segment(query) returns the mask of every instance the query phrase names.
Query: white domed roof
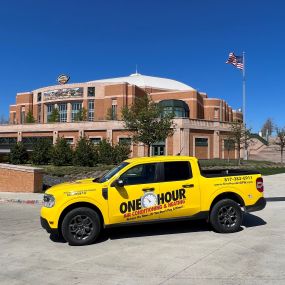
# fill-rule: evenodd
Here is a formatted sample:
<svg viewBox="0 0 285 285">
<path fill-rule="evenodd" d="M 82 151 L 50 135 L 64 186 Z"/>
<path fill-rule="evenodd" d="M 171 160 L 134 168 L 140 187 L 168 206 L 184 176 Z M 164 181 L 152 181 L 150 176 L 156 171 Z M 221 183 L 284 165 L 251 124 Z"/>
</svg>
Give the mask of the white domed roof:
<svg viewBox="0 0 285 285">
<path fill-rule="evenodd" d="M 193 88 L 181 82 L 175 80 L 164 78 L 148 76 L 139 74 L 140 73 L 134 73 L 129 76 L 123 77 L 114 78 L 106 79 L 91 81 L 88 83 L 94 83 L 99 82 L 106 83 L 110 82 L 114 83 L 119 82 L 127 82 L 127 83 L 141 87 L 151 87 L 170 90 L 177 90 L 181 91 L 186 90 L 194 90 Z"/>
</svg>

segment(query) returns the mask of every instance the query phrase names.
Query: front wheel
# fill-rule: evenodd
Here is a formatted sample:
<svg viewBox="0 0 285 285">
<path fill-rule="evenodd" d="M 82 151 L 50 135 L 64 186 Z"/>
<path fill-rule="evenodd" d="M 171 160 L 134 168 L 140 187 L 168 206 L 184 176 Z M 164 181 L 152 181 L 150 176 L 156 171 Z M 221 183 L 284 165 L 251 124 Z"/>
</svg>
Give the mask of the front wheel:
<svg viewBox="0 0 285 285">
<path fill-rule="evenodd" d="M 225 199 L 218 201 L 213 207 L 210 214 L 210 222 L 215 231 L 219 232 L 220 233 L 231 233 L 236 232 L 240 229 L 242 222 L 242 212 L 240 206 L 234 201 L 230 199 Z"/>
<path fill-rule="evenodd" d="M 81 208 L 76 208 L 67 213 L 63 220 L 62 225 L 62 234 L 65 240 L 71 245 L 87 245 L 92 243 L 99 237 L 101 227 L 99 215 L 93 210 L 89 208 L 85 207 L 79 207 Z"/>
</svg>

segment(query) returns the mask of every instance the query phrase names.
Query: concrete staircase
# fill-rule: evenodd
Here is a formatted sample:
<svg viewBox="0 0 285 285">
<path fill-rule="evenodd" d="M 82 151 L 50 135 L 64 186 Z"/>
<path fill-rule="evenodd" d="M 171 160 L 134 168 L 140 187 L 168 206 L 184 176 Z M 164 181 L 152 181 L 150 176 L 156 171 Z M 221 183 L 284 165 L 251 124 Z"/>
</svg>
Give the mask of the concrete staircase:
<svg viewBox="0 0 285 285">
<path fill-rule="evenodd" d="M 280 152 L 277 145 L 276 145 L 271 144 L 267 146 L 265 145 L 258 147 L 260 148 L 254 149 L 250 152 L 250 154 L 249 159 L 254 160 L 265 161 L 280 162 L 281 158 Z"/>
</svg>

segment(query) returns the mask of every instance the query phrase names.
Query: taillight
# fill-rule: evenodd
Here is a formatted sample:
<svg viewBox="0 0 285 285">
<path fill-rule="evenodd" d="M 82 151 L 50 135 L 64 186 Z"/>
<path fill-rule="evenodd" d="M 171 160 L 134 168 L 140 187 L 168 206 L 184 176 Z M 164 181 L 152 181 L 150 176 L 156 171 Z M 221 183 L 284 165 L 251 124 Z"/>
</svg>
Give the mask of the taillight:
<svg viewBox="0 0 285 285">
<path fill-rule="evenodd" d="M 256 188 L 259 192 L 263 192 L 264 190 L 263 182 L 263 178 L 261 177 L 260 177 L 256 179 Z"/>
</svg>

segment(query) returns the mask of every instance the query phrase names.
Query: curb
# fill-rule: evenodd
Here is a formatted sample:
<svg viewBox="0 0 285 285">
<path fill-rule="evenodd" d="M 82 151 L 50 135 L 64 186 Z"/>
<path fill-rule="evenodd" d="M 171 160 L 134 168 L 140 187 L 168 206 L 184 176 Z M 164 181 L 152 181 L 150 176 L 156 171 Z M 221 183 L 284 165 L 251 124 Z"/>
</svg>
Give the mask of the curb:
<svg viewBox="0 0 285 285">
<path fill-rule="evenodd" d="M 3 203 L 14 203 L 21 204 L 38 205 L 43 205 L 43 201 L 39 200 L 31 200 L 15 199 L 6 199 L 0 198 L 0 204 Z"/>
</svg>

